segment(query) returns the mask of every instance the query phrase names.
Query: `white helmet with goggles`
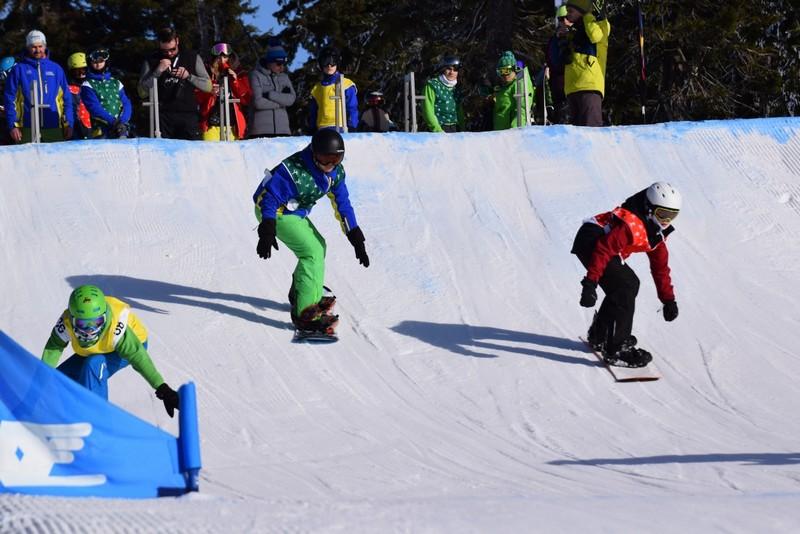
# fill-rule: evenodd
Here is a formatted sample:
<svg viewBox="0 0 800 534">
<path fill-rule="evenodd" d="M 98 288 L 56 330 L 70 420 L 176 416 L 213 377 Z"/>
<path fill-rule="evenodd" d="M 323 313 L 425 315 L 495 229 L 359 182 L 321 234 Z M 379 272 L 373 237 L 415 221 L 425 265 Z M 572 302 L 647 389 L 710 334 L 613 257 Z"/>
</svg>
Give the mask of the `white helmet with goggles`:
<svg viewBox="0 0 800 534">
<path fill-rule="evenodd" d="M 667 228 L 678 215 L 682 205 L 682 199 L 681 195 L 673 185 L 667 182 L 655 182 L 646 191 L 646 195 L 648 206 L 648 218 L 652 219 L 663 228 Z"/>
</svg>

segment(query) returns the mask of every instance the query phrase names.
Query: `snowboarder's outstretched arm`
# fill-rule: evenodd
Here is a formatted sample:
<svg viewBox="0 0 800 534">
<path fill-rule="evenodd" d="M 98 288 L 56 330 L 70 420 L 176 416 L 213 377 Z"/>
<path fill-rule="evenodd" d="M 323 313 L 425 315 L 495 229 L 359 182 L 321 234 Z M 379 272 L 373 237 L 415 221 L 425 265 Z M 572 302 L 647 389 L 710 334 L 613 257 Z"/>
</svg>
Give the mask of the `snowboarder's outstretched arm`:
<svg viewBox="0 0 800 534">
<path fill-rule="evenodd" d="M 131 328 L 128 328 L 120 341 L 115 348 L 118 355 L 129 362 L 134 369 L 155 389 L 156 389 L 165 382 L 157 370 L 148 353 L 142 343 Z"/>
</svg>

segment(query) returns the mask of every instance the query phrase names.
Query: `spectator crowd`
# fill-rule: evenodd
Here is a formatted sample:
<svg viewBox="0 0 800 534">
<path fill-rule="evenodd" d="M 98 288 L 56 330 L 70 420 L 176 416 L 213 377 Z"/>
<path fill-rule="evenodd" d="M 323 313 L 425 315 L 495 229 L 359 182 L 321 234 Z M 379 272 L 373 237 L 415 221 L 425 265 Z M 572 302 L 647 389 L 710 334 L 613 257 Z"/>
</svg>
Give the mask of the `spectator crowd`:
<svg viewBox="0 0 800 534">
<path fill-rule="evenodd" d="M 142 64 L 136 89 L 139 97 L 148 102 L 157 101 L 160 137 L 191 140 L 235 140 L 292 135 L 288 110 L 298 97 L 286 69 L 287 53 L 280 44 L 272 40 L 253 70 L 247 72 L 230 44 L 218 42 L 204 55 L 181 45 L 180 35 L 172 28 L 165 28 L 156 33 L 157 47 Z M 49 58 L 46 36 L 37 29 L 27 33 L 23 57 L 6 56 L 0 59 L 0 83 L 2 87 L 0 144 L 28 142 L 37 132 L 43 142 L 70 140 L 126 138 L 134 135 L 132 103 L 122 82 L 108 70 L 113 59 L 107 47 L 75 52 L 67 58 L 67 71 Z M 503 51 L 496 62 L 493 75 L 497 83 L 486 87 L 485 103 L 491 129 L 502 130 L 531 124 L 531 114 L 537 103 L 551 123 L 567 122 L 580 126 L 603 126 L 602 107 L 610 26 L 602 0 L 568 0 L 556 10 L 557 28 L 545 47 L 545 63 L 535 76 L 513 51 Z M 382 91 L 366 93 L 361 114 L 357 85 L 340 71 L 341 57 L 337 49 L 327 46 L 316 56 L 321 79 L 310 90 L 307 127 L 312 132 L 328 128 L 353 131 L 386 132 L 399 129 L 386 110 Z M 422 92 L 422 116 L 430 132 L 465 131 L 464 90 L 459 83 L 460 57 L 448 53 L 441 58 Z M 32 122 L 33 113 L 38 113 L 38 122 Z"/>
</svg>

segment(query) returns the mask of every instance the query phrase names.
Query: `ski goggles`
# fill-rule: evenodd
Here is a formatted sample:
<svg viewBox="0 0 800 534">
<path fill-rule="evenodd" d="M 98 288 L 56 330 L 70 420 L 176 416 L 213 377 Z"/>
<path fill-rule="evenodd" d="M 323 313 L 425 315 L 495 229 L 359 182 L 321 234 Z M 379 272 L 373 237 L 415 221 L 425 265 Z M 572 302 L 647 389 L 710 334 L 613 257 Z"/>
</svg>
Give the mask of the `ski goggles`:
<svg viewBox="0 0 800 534">
<path fill-rule="evenodd" d="M 516 69 L 513 67 L 502 67 L 497 69 L 497 74 L 501 76 L 505 76 L 516 73 Z"/>
<path fill-rule="evenodd" d="M 100 331 L 103 327 L 106 321 L 105 314 L 98 317 L 87 319 L 73 318 L 73 327 L 76 332 L 92 335 Z"/>
<path fill-rule="evenodd" d="M 678 216 L 679 210 L 672 209 L 663 207 L 655 207 L 653 211 L 653 215 L 660 224 L 664 225 L 668 225 Z"/>
<path fill-rule="evenodd" d="M 232 52 L 230 45 L 223 43 L 218 43 L 212 47 L 211 52 L 213 56 L 219 56 L 221 55 L 230 56 Z"/>
<path fill-rule="evenodd" d="M 94 63 L 98 62 L 107 61 L 110 56 L 109 50 L 104 48 L 102 49 L 94 50 L 88 55 L 90 62 Z"/>
<path fill-rule="evenodd" d="M 316 154 L 313 156 L 315 162 L 320 169 L 328 172 L 343 161 L 344 154 Z"/>
</svg>

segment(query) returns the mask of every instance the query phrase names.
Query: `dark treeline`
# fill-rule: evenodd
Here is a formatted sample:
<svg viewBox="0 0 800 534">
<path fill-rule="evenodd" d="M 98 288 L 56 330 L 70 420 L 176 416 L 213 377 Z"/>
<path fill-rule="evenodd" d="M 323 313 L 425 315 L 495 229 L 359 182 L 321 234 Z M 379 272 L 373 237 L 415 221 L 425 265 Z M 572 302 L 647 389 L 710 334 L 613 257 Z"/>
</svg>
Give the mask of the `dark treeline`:
<svg viewBox="0 0 800 534">
<path fill-rule="evenodd" d="M 795 115 L 800 97 L 800 20 L 797 13 L 800 0 L 650 0 L 642 1 L 647 80 L 646 93 L 640 83 L 639 22 L 636 0 L 608 1 L 607 8 L 612 27 L 609 52 L 604 109 L 612 125 L 641 123 L 642 100 L 648 109 L 648 122 Z M 402 119 L 402 76 L 411 70 L 419 74 L 418 92 L 442 53 L 455 53 L 463 59 L 460 80 L 467 92 L 466 112 L 473 129 L 482 122 L 481 87 L 494 82 L 494 65 L 501 51 L 511 49 L 536 72 L 544 61 L 544 46 L 553 32 L 553 1 L 471 0 L 279 0 L 278 20 L 285 28 L 279 35 L 292 60 L 301 47 L 311 54 L 308 63 L 290 73 L 299 98 L 291 110 L 295 129 L 303 126 L 309 90 L 319 77 L 314 54 L 327 44 L 342 50 L 341 70 L 357 83 L 360 94 L 382 89 L 393 118 Z M 114 0 L 52 1 L 0 0 L 0 54 L 21 54 L 25 34 L 34 27 L 46 33 L 52 58 L 63 65 L 70 53 L 102 46 L 110 48 L 113 65 L 132 97 L 142 60 L 155 48 L 154 30 L 171 24 L 180 32 L 182 44 L 206 54 L 217 40 L 232 44 L 245 66 L 252 67 L 265 50 L 269 36 L 242 22 L 254 9 L 249 1 L 209 0 Z M 137 105 L 140 132 L 143 113 Z"/>
</svg>

